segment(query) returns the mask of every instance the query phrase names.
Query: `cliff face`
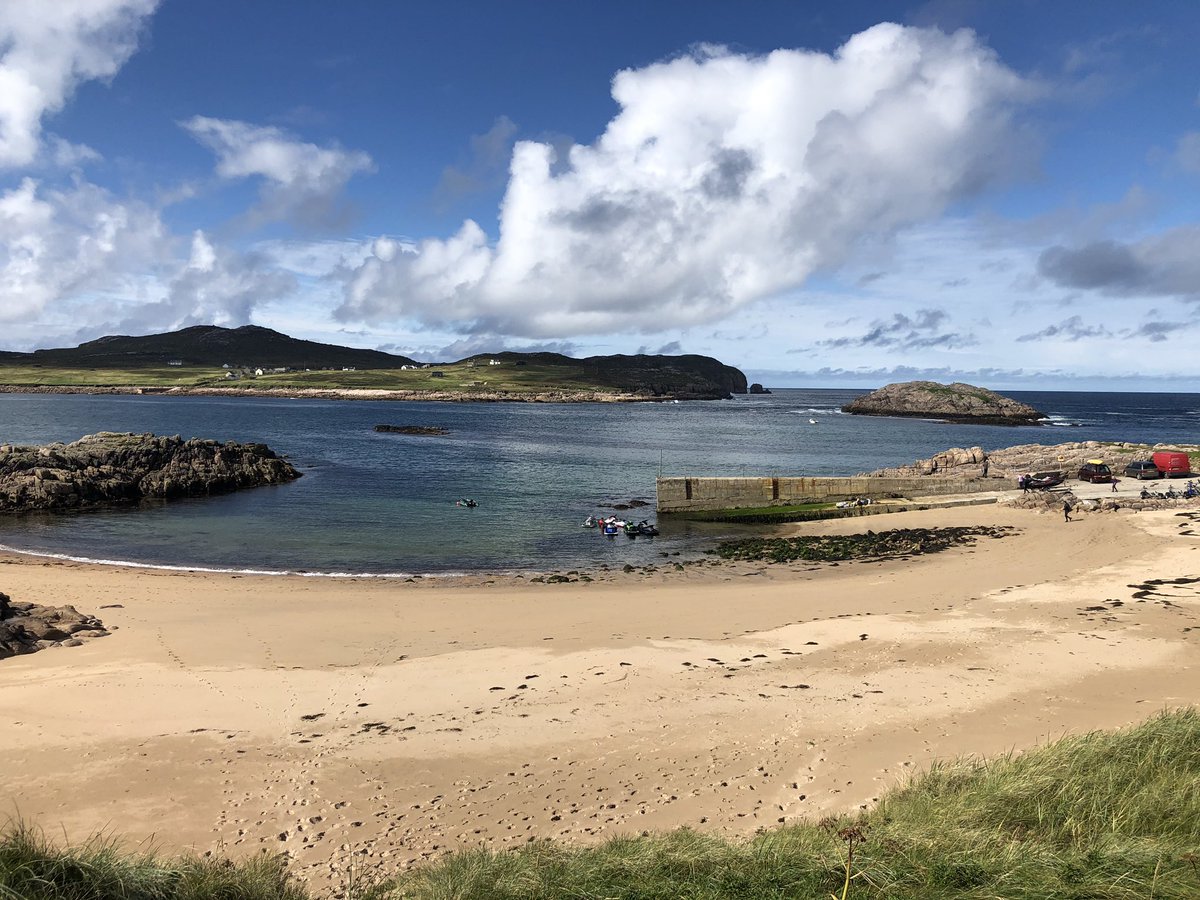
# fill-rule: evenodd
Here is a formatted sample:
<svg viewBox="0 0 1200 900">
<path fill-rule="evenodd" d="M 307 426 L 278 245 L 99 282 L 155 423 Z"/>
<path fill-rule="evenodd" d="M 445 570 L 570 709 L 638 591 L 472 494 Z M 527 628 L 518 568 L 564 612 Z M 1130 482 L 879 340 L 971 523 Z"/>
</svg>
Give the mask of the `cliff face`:
<svg viewBox="0 0 1200 900">
<path fill-rule="evenodd" d="M 845 412 L 865 415 L 898 416 L 942 419 L 953 422 L 970 422 L 979 424 L 1032 425 L 1044 417 L 1042 413 L 1028 405 L 996 393 L 988 389 L 962 383 L 943 385 L 935 382 L 917 381 L 891 384 L 853 401 L 842 408 Z"/>
<path fill-rule="evenodd" d="M 57 443 L 41 447 L 0 446 L 0 513 L 39 510 L 66 510 L 135 503 L 145 498 L 172 498 L 223 493 L 249 487 L 290 482 L 301 474 L 263 444 L 244 444 L 141 434 L 97 433 L 68 444 Z"/>
</svg>

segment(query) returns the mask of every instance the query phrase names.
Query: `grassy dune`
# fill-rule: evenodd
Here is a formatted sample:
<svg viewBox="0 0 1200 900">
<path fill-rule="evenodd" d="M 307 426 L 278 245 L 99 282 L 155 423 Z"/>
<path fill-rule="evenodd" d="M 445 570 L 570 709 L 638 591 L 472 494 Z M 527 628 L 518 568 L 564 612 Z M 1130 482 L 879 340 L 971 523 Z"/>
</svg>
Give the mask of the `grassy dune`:
<svg viewBox="0 0 1200 900">
<path fill-rule="evenodd" d="M 1194 709 L 1162 714 L 1132 729 L 1067 738 L 1028 753 L 981 762 L 962 761 L 938 766 L 884 797 L 878 807 L 859 818 L 781 826 L 739 843 L 682 830 L 663 834 L 618 838 L 593 848 L 573 848 L 541 840 L 512 853 L 469 849 L 370 888 L 352 886 L 340 894 L 367 900 L 528 900 L 615 898 L 713 900 L 728 898 L 900 898 L 904 900 L 1114 898 L 1200 898 L 1200 715 Z M 199 897 L 292 900 L 309 897 L 288 884 L 280 867 L 264 858 L 241 864 L 119 855 L 111 845 L 95 843 L 78 849 L 56 850 L 26 830 L 14 827 L 0 841 L 0 897 L 27 900 L 162 900 Z"/>
</svg>

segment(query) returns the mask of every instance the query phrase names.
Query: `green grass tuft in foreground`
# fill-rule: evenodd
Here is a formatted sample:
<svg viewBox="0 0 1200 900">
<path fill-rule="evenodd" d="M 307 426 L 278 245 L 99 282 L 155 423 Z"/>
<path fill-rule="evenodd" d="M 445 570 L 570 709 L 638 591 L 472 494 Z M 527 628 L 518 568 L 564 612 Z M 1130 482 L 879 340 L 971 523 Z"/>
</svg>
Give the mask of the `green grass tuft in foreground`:
<svg viewBox="0 0 1200 900">
<path fill-rule="evenodd" d="M 733 900 L 842 897 L 849 835 L 855 836 L 848 898 L 1066 900 L 1086 898 L 1177 900 L 1200 897 L 1200 712 L 1190 709 L 1160 715 L 1135 728 L 1068 738 L 1018 756 L 941 764 L 884 797 L 876 809 L 857 818 L 777 827 L 745 842 L 730 842 L 684 829 L 657 835 L 615 838 L 600 846 L 580 849 L 541 840 L 514 851 L 465 850 L 354 895 L 365 900 L 601 900 Z M 30 900 L 134 898 L 299 898 L 277 865 L 264 858 L 240 865 L 119 856 L 111 845 L 54 852 L 20 827 L 0 840 L 0 898 Z"/>
<path fill-rule="evenodd" d="M 11 824 L 0 839 L 0 900 L 306 900 L 308 894 L 290 880 L 281 858 L 263 855 L 240 862 L 192 857 L 167 858 L 150 853 L 131 853 L 109 838 L 95 837 L 79 846 L 61 849 L 52 845 L 41 832 L 20 823 Z"/>
</svg>

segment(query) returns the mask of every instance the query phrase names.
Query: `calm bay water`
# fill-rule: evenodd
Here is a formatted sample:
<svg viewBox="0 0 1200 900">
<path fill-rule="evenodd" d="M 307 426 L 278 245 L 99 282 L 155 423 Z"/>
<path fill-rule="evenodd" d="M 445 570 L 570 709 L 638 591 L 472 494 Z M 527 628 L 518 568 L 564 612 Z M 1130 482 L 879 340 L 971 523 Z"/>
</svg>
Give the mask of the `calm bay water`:
<svg viewBox="0 0 1200 900">
<path fill-rule="evenodd" d="M 636 499 L 653 501 L 655 475 L 842 475 L 910 462 L 952 446 L 995 447 L 1089 439 L 1192 443 L 1200 440 L 1200 394 L 1009 392 L 1047 413 L 1059 427 L 958 426 L 917 420 L 847 416 L 837 408 L 864 391 L 796 389 L 726 401 L 652 404 L 448 404 L 183 397 L 0 394 L 0 441 L 28 444 L 73 440 L 95 431 L 128 431 L 265 442 L 306 474 L 293 484 L 219 497 L 147 505 L 136 509 L 0 519 L 0 545 L 35 552 L 163 565 L 323 573 L 441 573 L 470 571 L 553 570 L 660 561 L 662 552 L 691 554 L 723 530 L 708 526 L 666 523 L 656 539 L 607 539 L 578 525 L 608 504 Z M 443 425 L 449 436 L 427 437 L 375 433 L 377 423 Z M 475 510 L 455 507 L 457 497 L 477 498 Z M 634 517 L 654 518 L 652 506 Z"/>
</svg>

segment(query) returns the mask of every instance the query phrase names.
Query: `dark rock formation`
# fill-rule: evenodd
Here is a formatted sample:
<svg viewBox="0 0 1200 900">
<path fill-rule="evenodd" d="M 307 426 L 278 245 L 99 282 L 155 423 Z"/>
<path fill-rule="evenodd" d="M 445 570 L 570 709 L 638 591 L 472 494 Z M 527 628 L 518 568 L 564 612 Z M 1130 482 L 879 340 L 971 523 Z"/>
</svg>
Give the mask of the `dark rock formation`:
<svg viewBox="0 0 1200 900">
<path fill-rule="evenodd" d="M 375 432 L 435 436 L 442 436 L 450 434 L 449 430 L 439 426 L 402 425 L 379 424 L 374 427 Z"/>
<path fill-rule="evenodd" d="M 73 606 L 49 607 L 27 602 L 12 602 L 6 594 L 0 593 L 0 659 L 58 646 L 77 646 L 90 639 L 109 635 L 101 621 L 92 616 L 79 613 Z"/>
<path fill-rule="evenodd" d="M 173 498 L 217 494 L 260 485 L 285 483 L 301 474 L 264 445 L 159 436 L 101 432 L 68 444 L 57 443 L 39 447 L 0 446 L 0 513 L 39 510 L 66 510 L 135 503 L 146 498 Z"/>
<path fill-rule="evenodd" d="M 749 394 L 771 394 L 770 390 L 766 388 L 760 383 L 752 383 L 749 388 Z"/>
<path fill-rule="evenodd" d="M 1031 425 L 1046 417 L 1041 412 L 1025 404 L 983 388 L 961 383 L 945 385 L 934 382 L 918 381 L 888 385 L 853 401 L 842 408 L 844 412 L 867 415 L 931 418 L 954 422 L 968 422 L 978 424 Z"/>
</svg>

